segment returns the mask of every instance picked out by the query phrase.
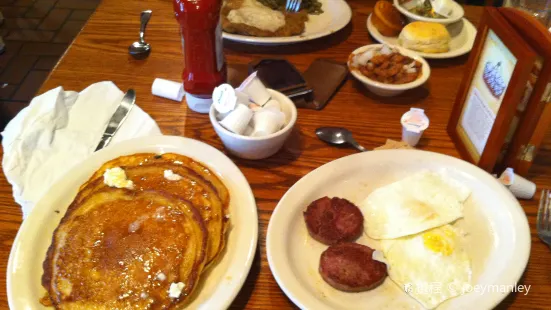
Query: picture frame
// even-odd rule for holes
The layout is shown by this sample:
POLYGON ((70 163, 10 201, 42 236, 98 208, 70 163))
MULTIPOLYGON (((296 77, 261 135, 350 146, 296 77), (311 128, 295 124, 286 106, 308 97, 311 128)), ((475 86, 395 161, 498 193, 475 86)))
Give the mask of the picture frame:
POLYGON ((468 161, 487 171, 492 172, 501 155, 506 139, 512 135, 510 131, 517 107, 524 93, 524 86, 530 78, 530 74, 538 56, 536 52, 525 42, 523 38, 507 21, 496 8, 486 7, 477 31, 477 36, 467 64, 465 73, 462 80, 450 118, 447 129, 461 156, 468 161))
MULTIPOLYGON (((551 58, 551 34, 547 28, 526 12, 512 8, 498 8, 500 12, 517 32, 523 34, 523 38, 539 56, 536 64, 537 74, 533 70, 524 97, 528 96, 524 113, 520 115, 518 127, 508 148, 504 153, 504 159, 500 166, 502 170, 508 167, 512 167, 518 175, 526 176, 543 141, 546 132, 551 122, 551 77, 551 58), (533 81, 534 75, 538 75, 535 82, 533 81), (528 95, 529 87, 533 93, 528 95)), ((516 113, 522 106, 522 101, 516 113)))

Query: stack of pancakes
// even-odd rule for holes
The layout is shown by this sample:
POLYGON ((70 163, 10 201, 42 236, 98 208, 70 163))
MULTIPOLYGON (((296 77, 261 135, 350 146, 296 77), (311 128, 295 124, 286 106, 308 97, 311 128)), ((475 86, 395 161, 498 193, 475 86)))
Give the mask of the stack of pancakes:
POLYGON ((54 233, 52 242, 43 265, 42 285, 46 288, 48 295, 43 299, 43 303, 52 305, 59 309, 121 309, 136 308, 168 309, 183 306, 188 302, 202 272, 214 262, 224 247, 226 231, 229 225, 229 192, 218 177, 206 167, 190 158, 176 154, 162 154, 142 153, 117 158, 106 163, 82 186, 54 233), (133 185, 129 188, 109 187, 104 180, 104 172, 115 167, 122 168, 133 185), (165 177, 168 170, 176 178, 165 177))

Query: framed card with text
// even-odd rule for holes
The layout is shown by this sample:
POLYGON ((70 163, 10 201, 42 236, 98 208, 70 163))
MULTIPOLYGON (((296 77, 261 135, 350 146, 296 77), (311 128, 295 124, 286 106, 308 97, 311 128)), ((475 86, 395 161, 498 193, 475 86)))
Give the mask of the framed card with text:
POLYGON ((475 42, 469 58, 448 125, 448 132, 463 158, 487 171, 491 172, 502 155, 502 150, 507 138, 511 136, 511 123, 515 118, 517 107, 525 92, 525 88, 539 56, 496 8, 487 7, 480 22, 475 42))

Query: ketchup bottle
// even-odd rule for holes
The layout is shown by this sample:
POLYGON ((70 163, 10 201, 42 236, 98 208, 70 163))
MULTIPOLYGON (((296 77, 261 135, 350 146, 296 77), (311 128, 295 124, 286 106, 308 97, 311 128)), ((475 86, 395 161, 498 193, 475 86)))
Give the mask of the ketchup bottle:
POLYGON ((202 113, 208 113, 212 100, 212 93, 215 87, 226 81, 226 68, 225 59, 223 54, 222 31, 220 17, 220 12, 223 0, 172 0, 176 18, 179 24, 185 60, 185 66, 182 77, 188 105, 192 110, 202 113))

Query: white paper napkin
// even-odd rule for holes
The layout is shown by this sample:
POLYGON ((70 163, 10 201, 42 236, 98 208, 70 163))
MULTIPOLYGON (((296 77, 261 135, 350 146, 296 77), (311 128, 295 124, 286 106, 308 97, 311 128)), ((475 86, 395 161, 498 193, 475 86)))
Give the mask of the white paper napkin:
MULTIPOLYGON (((27 216, 35 204, 58 178, 62 176, 74 166, 93 153, 102 136, 108 122, 120 103, 124 93, 110 81, 93 84, 79 93, 72 91, 66 91, 61 87, 53 89, 33 99, 28 107, 22 110, 6 127, 2 134, 3 138, 2 145, 4 152, 2 166, 8 182, 12 185, 15 201, 22 206, 23 216, 27 216)), ((136 105, 132 109, 127 118, 115 135, 108 147, 121 141, 140 136, 161 135, 160 129, 152 118, 136 105)))

